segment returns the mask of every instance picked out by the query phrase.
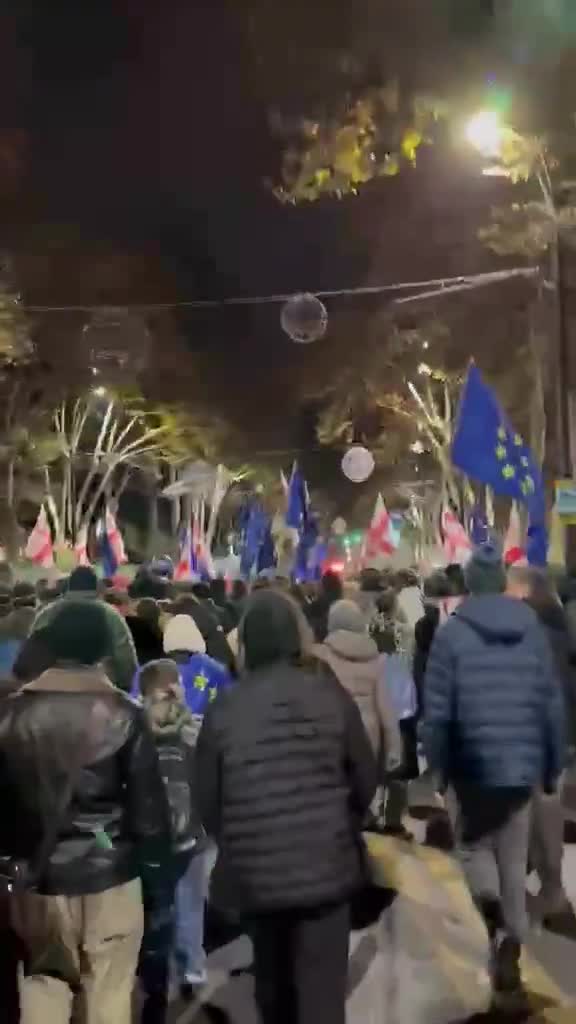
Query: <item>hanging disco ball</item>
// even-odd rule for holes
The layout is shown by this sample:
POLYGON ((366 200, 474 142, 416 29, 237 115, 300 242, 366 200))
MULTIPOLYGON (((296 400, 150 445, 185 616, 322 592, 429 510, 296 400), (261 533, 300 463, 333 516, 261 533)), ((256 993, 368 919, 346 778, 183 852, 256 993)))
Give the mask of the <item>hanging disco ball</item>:
POLYGON ((363 483, 370 477, 374 470, 375 466, 375 461, 371 452, 363 446, 355 445, 347 451, 342 460, 341 467, 344 474, 349 480, 355 483, 363 483))
POLYGON ((328 321, 327 310, 321 301, 313 294, 303 293, 291 297, 282 308, 281 317, 281 325, 283 330, 295 343, 308 344, 316 341, 323 337, 326 332, 328 321))

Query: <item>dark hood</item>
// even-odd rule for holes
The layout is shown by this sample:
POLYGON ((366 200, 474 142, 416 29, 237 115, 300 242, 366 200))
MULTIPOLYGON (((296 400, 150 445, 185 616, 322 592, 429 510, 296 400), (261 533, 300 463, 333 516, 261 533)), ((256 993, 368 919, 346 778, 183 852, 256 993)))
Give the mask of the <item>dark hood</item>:
POLYGON ((253 669, 280 661, 292 661, 302 653, 303 639, 297 609, 289 598, 276 591, 266 590, 254 593, 248 602, 240 628, 245 657, 245 662, 248 669, 253 669))
POLYGON ((534 611, 521 601, 501 595, 485 595, 470 598, 464 601, 454 613, 454 617, 465 622, 488 642, 494 642, 514 644, 521 642, 524 637, 535 625, 537 621, 534 611))

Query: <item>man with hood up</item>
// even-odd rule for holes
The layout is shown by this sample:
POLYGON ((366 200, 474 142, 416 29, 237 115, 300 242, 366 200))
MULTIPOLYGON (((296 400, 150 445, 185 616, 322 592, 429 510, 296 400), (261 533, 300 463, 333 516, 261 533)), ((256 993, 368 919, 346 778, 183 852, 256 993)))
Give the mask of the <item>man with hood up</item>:
POLYGON ((554 791, 564 765, 564 720, 561 689, 557 681, 549 644, 533 610, 505 593, 506 579, 500 551, 492 541, 476 549, 464 573, 470 595, 436 634, 428 662, 424 691, 424 744, 430 768, 455 790, 458 805, 457 844, 471 892, 486 922, 490 938, 492 980, 495 992, 513 992, 521 988, 520 953, 528 929, 525 886, 533 794, 539 786, 546 792, 554 791))

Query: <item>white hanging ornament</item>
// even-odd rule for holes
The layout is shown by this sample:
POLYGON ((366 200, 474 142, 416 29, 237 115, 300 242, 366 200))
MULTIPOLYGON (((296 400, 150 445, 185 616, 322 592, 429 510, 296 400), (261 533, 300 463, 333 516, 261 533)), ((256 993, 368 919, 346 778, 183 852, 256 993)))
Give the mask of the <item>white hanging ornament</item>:
POLYGON ((346 520, 342 517, 337 517, 332 524, 332 531, 334 535, 338 536, 342 536, 346 533, 347 525, 346 520))
POLYGON ((283 330, 295 343, 308 344, 316 341, 323 337, 326 332, 328 321, 328 315, 325 306, 315 295, 308 293, 302 293, 291 297, 284 305, 281 312, 281 325, 283 330))
POLYGON ((358 445, 354 445, 344 455, 341 463, 341 467, 344 474, 348 479, 355 483, 363 483, 370 477, 374 470, 375 466, 375 461, 371 452, 363 446, 358 445))

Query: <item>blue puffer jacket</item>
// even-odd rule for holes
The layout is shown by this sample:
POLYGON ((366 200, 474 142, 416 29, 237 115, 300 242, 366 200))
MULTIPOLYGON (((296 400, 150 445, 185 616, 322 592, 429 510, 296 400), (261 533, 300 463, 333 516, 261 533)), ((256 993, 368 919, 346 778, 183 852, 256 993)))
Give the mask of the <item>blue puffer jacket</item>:
POLYGON ((564 720, 561 686, 556 677, 548 642, 533 611, 521 602, 504 596, 490 595, 467 599, 435 636, 428 662, 424 688, 424 742, 429 765, 447 782, 471 782, 489 787, 552 787, 564 767, 564 720))

